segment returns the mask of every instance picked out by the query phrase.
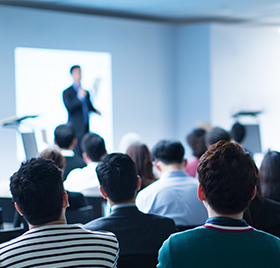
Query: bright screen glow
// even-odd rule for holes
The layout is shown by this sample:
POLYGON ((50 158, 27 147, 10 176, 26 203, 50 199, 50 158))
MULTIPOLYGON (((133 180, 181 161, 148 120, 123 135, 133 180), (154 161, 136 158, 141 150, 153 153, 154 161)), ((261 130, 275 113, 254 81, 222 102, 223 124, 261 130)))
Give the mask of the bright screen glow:
MULTIPOLYGON (((67 123, 68 115, 62 99, 62 92, 73 83, 70 73, 71 66, 80 64, 82 73, 81 86, 90 92, 92 104, 101 112, 101 117, 91 112, 90 119, 90 131, 98 134, 104 138, 106 145, 108 151, 113 151, 112 89, 111 76, 111 55, 108 53, 47 49, 29 48, 25 48, 19 47, 15 49, 15 68, 16 90, 16 116, 35 115, 40 115, 36 118, 24 120, 20 127, 22 132, 27 132, 34 129, 39 152, 53 144, 54 135, 53 137, 54 130, 58 125, 67 123), (42 131, 45 130, 48 143, 44 143, 42 131)), ((18 142, 18 155, 20 160, 25 159, 22 143, 19 137, 18 142)))

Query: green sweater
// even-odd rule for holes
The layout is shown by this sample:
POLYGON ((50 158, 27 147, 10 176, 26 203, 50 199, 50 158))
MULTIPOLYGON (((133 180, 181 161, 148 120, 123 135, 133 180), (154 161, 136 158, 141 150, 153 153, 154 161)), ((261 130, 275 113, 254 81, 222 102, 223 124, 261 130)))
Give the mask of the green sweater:
POLYGON ((201 268, 205 267, 210 268, 238 268, 242 267, 251 268, 255 268, 280 267, 280 239, 264 232, 255 229, 251 227, 243 220, 236 220, 229 218, 215 217, 207 220, 205 225, 198 227, 194 229, 171 235, 164 243, 159 252, 159 263, 156 268, 185 268, 189 267, 196 268, 201 268))

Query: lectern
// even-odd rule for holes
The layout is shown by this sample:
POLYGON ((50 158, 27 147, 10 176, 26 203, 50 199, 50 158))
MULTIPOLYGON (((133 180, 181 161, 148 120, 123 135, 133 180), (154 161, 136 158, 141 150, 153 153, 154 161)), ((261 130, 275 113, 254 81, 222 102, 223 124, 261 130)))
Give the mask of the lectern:
POLYGON ((34 130, 32 130, 28 132, 24 131, 24 132, 20 130, 20 126, 25 119, 28 119, 37 117, 39 115, 28 115, 26 116, 19 117, 15 116, 7 118, 6 118, 0 121, 0 123, 3 127, 7 127, 16 129, 20 134, 22 138, 23 145, 25 153, 26 159, 31 159, 32 157, 36 157, 38 152, 37 145, 35 137, 34 130))

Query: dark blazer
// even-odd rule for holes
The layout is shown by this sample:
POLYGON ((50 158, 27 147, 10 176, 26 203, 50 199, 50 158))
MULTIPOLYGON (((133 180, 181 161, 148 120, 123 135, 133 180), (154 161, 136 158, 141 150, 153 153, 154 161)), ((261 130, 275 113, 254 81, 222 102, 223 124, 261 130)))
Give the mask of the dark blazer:
POLYGON ((76 168, 82 168, 86 166, 86 164, 82 158, 79 155, 75 154, 76 155, 69 157, 71 156, 65 156, 66 164, 63 174, 63 181, 65 181, 69 172, 76 168))
MULTIPOLYGON (((77 94, 73 86, 70 86, 70 87, 63 91, 63 100, 65 105, 68 112, 68 122, 70 122, 74 125, 78 139, 82 137, 84 134, 88 132, 88 121, 85 125, 83 112, 82 105, 81 101, 77 98, 77 94)), ((86 101, 89 112, 91 111, 95 112, 97 111, 93 106, 90 100, 90 96, 88 92, 87 91, 86 101)))
MULTIPOLYGON (((131 255, 153 256, 151 261, 152 265, 146 263, 144 267, 142 263, 143 268, 155 267, 157 262, 157 257, 158 251, 162 244, 169 236, 171 234, 177 231, 174 221, 169 218, 151 214, 145 214, 139 211, 135 205, 131 207, 125 207, 115 208, 109 216, 96 219, 84 225, 84 228, 90 230, 95 231, 100 230, 113 232, 116 235, 120 245, 120 255, 118 267, 129 267, 125 265, 122 265, 122 261, 126 256, 131 255)), ((139 265, 130 263, 130 267, 141 267, 138 260, 139 265)))

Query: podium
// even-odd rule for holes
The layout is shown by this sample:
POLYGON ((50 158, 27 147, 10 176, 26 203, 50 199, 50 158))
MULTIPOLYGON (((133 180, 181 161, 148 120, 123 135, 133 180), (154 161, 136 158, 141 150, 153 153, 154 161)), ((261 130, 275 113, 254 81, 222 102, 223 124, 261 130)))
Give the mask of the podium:
POLYGON ((35 118, 39 115, 26 115, 28 116, 24 116, 20 117, 14 116, 0 120, 0 123, 3 127, 12 128, 16 129, 20 134, 22 139, 26 160, 33 158, 31 157, 36 157, 38 153, 37 145, 35 137, 34 130, 28 131, 21 131, 20 128, 21 125, 24 120, 32 118, 35 118))

